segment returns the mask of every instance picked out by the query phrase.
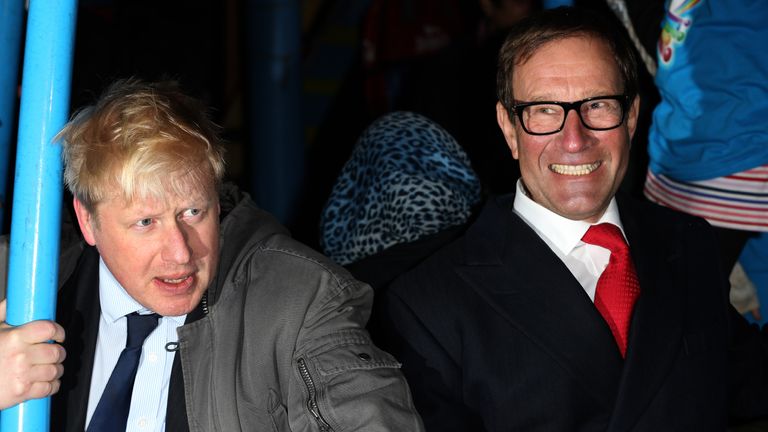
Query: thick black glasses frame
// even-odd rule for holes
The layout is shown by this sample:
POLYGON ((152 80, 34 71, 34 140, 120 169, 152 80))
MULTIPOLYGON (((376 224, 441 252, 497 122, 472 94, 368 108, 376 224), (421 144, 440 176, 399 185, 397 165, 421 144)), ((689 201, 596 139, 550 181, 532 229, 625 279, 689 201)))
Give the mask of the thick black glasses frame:
POLYGON ((575 110, 582 124, 589 130, 602 131, 614 129, 624 123, 629 102, 629 97, 626 95, 610 95, 606 96, 596 96, 573 102, 542 101, 532 102, 523 102, 517 103, 512 106, 512 110, 517 116, 524 131, 529 134, 539 136, 555 134, 561 131, 564 126, 570 111, 575 110), (610 99, 619 101, 621 103, 622 113, 619 123, 614 126, 605 128, 595 128, 587 125, 582 116, 580 109, 582 104, 592 101, 601 99, 610 99), (524 109, 530 106, 536 105, 556 105, 561 107, 564 111, 563 121, 560 127, 552 132, 538 133, 529 131, 525 124, 522 114, 524 109))

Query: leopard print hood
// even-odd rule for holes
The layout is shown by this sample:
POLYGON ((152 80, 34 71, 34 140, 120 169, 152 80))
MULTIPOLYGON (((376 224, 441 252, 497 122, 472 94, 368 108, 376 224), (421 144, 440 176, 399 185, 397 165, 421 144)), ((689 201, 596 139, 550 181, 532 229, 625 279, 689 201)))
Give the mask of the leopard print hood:
POLYGON ((369 126, 360 138, 337 180, 322 213, 320 222, 321 244, 324 253, 343 266, 374 254, 396 244, 413 241, 419 238, 465 222, 481 197, 480 182, 462 148, 448 132, 428 118, 412 112, 393 112, 382 117, 369 126))

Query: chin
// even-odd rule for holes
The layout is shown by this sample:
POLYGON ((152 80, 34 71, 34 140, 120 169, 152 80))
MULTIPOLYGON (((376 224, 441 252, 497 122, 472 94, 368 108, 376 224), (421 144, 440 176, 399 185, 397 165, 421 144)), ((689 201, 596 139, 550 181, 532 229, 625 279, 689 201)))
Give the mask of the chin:
POLYGON ((604 209, 599 206, 592 203, 587 204, 582 202, 583 203, 573 203, 569 205, 567 204, 559 208, 558 214, 568 219, 580 221, 582 220, 589 221, 593 218, 596 220, 602 215, 604 209))
POLYGON ((600 208, 592 207, 588 209, 583 209, 576 212, 572 212, 573 216, 571 219, 589 222, 593 223, 600 219, 604 212, 606 208, 600 208))
POLYGON ((194 310, 200 302, 202 296, 195 296, 193 297, 189 297, 183 300, 179 300, 172 302, 157 305, 156 308, 150 308, 155 312, 163 316, 178 316, 187 314, 194 310))

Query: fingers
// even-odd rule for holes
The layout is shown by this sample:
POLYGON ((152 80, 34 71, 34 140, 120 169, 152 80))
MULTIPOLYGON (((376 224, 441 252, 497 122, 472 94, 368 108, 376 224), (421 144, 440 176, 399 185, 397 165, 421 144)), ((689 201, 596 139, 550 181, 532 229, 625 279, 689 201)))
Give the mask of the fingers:
MULTIPOLYGON (((27 356, 29 364, 34 365, 58 364, 63 362, 66 356, 66 352, 63 347, 57 344, 39 343, 29 347, 27 351, 27 356)), ((44 381, 49 381, 49 379, 44 381)))
MULTIPOLYGON (((45 320, 31 322, 17 327, 22 330, 22 341, 29 343, 35 343, 53 340, 60 343, 64 341, 65 333, 64 329, 58 324, 54 322, 45 320)), ((9 328, 14 327, 5 323, 6 319, 7 305, 7 300, 0 301, 0 328, 9 328)))
MULTIPOLYGON (((0 410, 30 399, 45 397, 57 392, 60 386, 60 379, 64 370, 62 363, 66 357, 66 350, 60 345, 49 341, 63 342, 65 337, 64 329, 54 321, 40 320, 17 326, 10 326, 3 322, 0 326, 0 410)), ((0 314, 5 315, 5 302, 0 302, 0 314)))
POLYGON ((33 387, 35 383, 41 383, 58 381, 63 374, 64 367, 60 364, 40 364, 32 367, 27 374, 28 381, 33 387))
POLYGON ((50 396, 58 391, 60 387, 60 380, 65 369, 61 363, 66 356, 63 348, 56 344, 40 343, 28 347, 25 351, 8 356, 0 355, 0 382, 4 382, 0 389, 0 410, 17 404, 27 400, 50 396))
POLYGON ((16 328, 20 333, 20 337, 23 342, 30 344, 38 343, 53 340, 60 343, 64 341, 65 335, 64 329, 58 324, 54 322, 45 320, 40 320, 27 323, 16 328))
POLYGON ((59 391, 60 385, 60 381, 58 380, 47 382, 37 382, 33 383, 25 394, 23 399, 35 399, 50 396, 54 394, 59 391))
POLYGON ((59 324, 52 321, 44 320, 32 321, 16 327, 9 325, 5 322, 6 301, 4 299, 0 304, 0 329, 9 329, 13 328, 15 332, 19 332, 19 338, 24 342, 29 344, 42 342, 46 342, 52 340, 61 343, 65 340, 65 330, 59 324))

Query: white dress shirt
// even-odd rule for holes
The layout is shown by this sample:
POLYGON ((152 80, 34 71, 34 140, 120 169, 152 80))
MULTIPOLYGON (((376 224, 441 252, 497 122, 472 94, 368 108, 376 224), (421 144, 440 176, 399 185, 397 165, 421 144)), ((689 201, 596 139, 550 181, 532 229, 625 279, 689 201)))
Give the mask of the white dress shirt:
MULTIPOLYGON (((134 384, 126 430, 139 432, 152 431, 164 431, 170 378, 175 352, 166 351, 165 344, 177 341, 176 329, 184 323, 186 315, 161 317, 158 326, 145 340, 134 384)), ((126 343, 127 335, 127 319, 125 315, 135 312, 142 314, 151 312, 133 299, 113 276, 103 261, 100 258, 99 277, 99 291, 101 311, 86 419, 86 429, 91 419, 111 374, 126 343)))
MULTIPOLYGON (((602 247, 585 243, 580 240, 592 224, 582 221, 576 221, 561 216, 542 206, 531 199, 524 190, 522 180, 518 180, 513 209, 546 243, 556 255, 560 258, 582 286, 593 302, 597 281, 607 265, 610 257, 610 251, 602 247)), ((615 199, 612 198, 607 209, 596 224, 606 222, 615 225, 619 228, 626 239, 615 199)))

